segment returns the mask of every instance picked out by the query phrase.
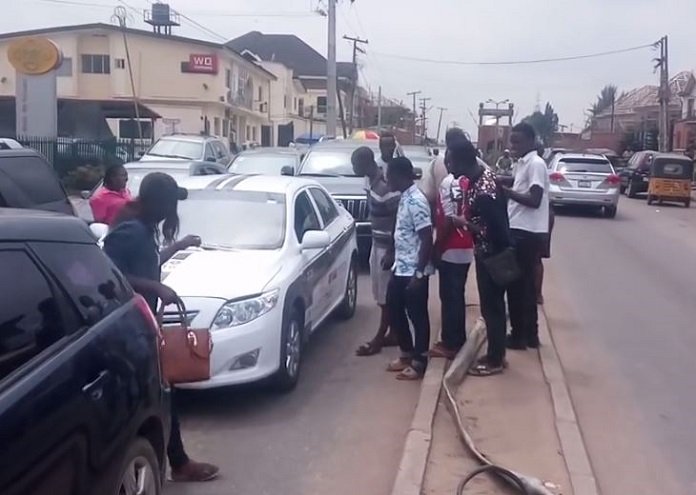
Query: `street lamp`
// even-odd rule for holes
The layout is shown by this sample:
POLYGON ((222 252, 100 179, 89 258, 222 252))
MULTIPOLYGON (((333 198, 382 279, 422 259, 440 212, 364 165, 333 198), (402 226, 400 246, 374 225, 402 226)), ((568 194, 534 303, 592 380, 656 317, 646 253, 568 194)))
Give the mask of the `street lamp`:
MULTIPOLYGON (((494 146, 496 159, 497 159, 499 152, 498 139, 499 141, 499 120, 500 116, 496 114, 495 135, 494 146)), ((503 100, 499 101, 496 101, 492 99, 488 99, 485 103, 495 105, 496 110, 499 110, 500 105, 509 104, 510 100, 508 99, 503 100)))

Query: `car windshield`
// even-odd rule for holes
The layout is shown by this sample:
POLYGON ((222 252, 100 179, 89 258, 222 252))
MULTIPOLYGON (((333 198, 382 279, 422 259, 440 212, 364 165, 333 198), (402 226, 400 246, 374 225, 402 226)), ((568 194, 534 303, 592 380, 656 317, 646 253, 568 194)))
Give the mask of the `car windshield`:
POLYGON ((285 238, 286 211, 285 206, 285 194, 280 194, 250 191, 190 191, 187 199, 179 203, 180 236, 196 235, 201 237, 203 248, 218 249, 277 249, 282 246, 285 238), (254 219, 253 226, 249 222, 250 217, 254 219))
POLYGON ((297 164, 295 156, 285 153, 279 154, 259 154, 241 155, 235 158, 230 167, 229 171, 233 173, 241 174, 280 175, 282 168, 286 166, 293 167, 297 164))
POLYGON ((186 140, 168 139, 159 139, 147 153, 147 155, 171 158, 192 159, 200 159, 203 154, 203 144, 199 142, 195 142, 186 140))
POLYGON ((602 173, 611 174, 613 171, 611 164, 606 160, 598 158, 597 159, 589 158, 574 158, 572 159, 561 159, 557 167, 558 172, 579 173, 602 173))
POLYGON ((189 176, 189 171, 182 169, 160 168, 150 168, 144 169, 140 168, 134 169, 127 168, 128 174, 128 178, 127 187, 133 196, 137 196, 139 191, 140 185, 144 177, 149 174, 155 172, 160 172, 171 176, 177 181, 189 176))
POLYGON ((316 150, 309 153, 303 163, 300 171, 300 175, 316 175, 339 176, 355 176, 351 162, 352 149, 342 149, 340 150, 316 150))

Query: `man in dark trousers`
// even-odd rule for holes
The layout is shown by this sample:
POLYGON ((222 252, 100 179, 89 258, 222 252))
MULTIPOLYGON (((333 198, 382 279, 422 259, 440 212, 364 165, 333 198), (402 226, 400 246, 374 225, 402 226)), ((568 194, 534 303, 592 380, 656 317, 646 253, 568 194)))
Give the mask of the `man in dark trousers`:
POLYGON ((510 140, 512 152, 517 159, 513 167, 512 183, 511 187, 503 183, 502 188, 508 199, 508 212, 510 227, 516 246, 517 260, 522 273, 521 277, 508 287, 508 299, 511 327, 511 333, 507 343, 509 349, 521 350, 539 347, 538 328, 537 296, 535 280, 537 267, 549 229, 549 179, 546 164, 537 152, 536 132, 532 126, 526 123, 521 123, 513 127, 510 140))

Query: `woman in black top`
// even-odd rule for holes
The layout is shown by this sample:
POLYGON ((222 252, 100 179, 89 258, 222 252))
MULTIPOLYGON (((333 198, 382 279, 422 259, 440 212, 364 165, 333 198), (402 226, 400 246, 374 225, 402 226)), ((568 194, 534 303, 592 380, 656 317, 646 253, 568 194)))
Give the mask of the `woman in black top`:
MULTIPOLYGON (((161 173, 151 173, 144 178, 141 184, 138 199, 125 205, 119 214, 114 224, 114 228, 104 240, 104 250, 126 277, 135 290, 145 298, 153 312, 157 312, 158 298, 164 306, 176 302, 177 294, 170 288, 160 282, 160 265, 178 251, 193 246, 200 246, 200 238, 193 236, 188 236, 178 241, 174 241, 178 231, 179 221, 177 213, 177 202, 185 196, 171 176, 161 173), (160 234, 167 246, 161 250, 159 244, 160 234)), ((172 396, 171 429, 167 452, 174 481, 207 481, 216 477, 219 470, 215 465, 196 462, 189 459, 183 447, 178 418, 172 396)))

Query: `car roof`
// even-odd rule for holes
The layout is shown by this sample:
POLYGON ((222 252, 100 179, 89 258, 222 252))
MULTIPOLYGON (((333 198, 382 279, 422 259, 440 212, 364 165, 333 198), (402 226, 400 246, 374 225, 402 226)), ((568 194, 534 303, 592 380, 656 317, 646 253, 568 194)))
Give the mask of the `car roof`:
POLYGON ((661 159, 682 160, 687 161, 691 161, 691 159, 687 156, 682 154, 676 153, 657 153, 657 151, 654 157, 654 160, 661 159))
POLYGON ((42 158, 44 156, 34 150, 30 148, 24 148, 20 149, 4 149, 0 150, 0 157, 17 157, 38 156, 42 158))
POLYGON ((295 148, 283 147, 262 147, 258 148, 249 149, 245 150, 235 156, 265 155, 299 155, 300 151, 295 148))
POLYGON ((84 220, 71 216, 43 211, 26 209, 0 208, 0 241, 31 241, 84 243, 95 244, 95 240, 84 220))
POLYGON ((206 135, 188 134, 168 134, 170 135, 165 135, 158 138, 161 140, 174 139, 183 141, 198 142, 212 140, 219 140, 219 138, 215 136, 206 135))
POLYGON ((124 165, 128 170, 142 169, 163 170, 180 170, 185 171, 196 165, 215 165, 217 163, 191 160, 189 161, 176 160, 178 161, 170 160, 158 160, 156 161, 137 161, 128 163, 124 165))
POLYGON ((287 176, 247 175, 229 175, 219 176, 211 175, 207 176, 188 177, 178 181, 179 187, 194 190, 230 190, 275 193, 287 194, 307 186, 318 186, 319 184, 314 180, 303 178, 287 176))

